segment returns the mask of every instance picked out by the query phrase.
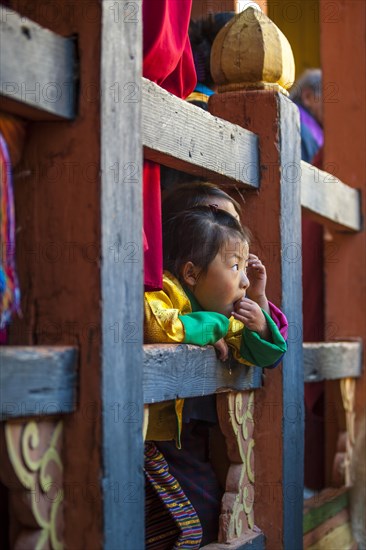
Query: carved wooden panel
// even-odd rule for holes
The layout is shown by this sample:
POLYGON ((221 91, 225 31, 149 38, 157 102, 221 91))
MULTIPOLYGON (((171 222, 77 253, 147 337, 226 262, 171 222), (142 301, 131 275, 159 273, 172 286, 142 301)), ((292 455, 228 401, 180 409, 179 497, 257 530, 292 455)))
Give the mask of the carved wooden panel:
POLYGON ((355 398, 356 378, 348 378, 340 379, 340 387, 344 411, 345 411, 346 431, 338 433, 337 450, 334 459, 333 465, 332 480, 334 485, 339 486, 345 485, 347 487, 351 487, 356 480, 352 480, 351 473, 351 466, 353 453, 353 449, 355 444, 355 398))
POLYGON ((0 424, 0 475, 2 483, 9 488, 10 542, 11 548, 18 550, 28 550, 33 547, 39 550, 63 550, 63 501, 64 495, 62 474, 63 470, 61 459, 62 432, 63 424, 61 420, 32 420, 30 421, 8 421, 0 424))
POLYGON ((226 481, 225 493, 223 497, 219 525, 219 543, 229 542, 252 530, 254 526, 254 443, 253 435, 254 423, 253 419, 254 401, 254 391, 251 392, 233 392, 217 395, 217 407, 220 425, 226 441, 227 452, 230 463, 226 481))

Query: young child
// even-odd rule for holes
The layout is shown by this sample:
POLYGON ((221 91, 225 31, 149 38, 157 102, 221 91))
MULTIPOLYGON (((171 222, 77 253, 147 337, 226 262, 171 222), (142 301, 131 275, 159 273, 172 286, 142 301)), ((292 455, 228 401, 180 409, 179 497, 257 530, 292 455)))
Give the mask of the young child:
MULTIPOLYGON (((227 346, 231 347, 237 360, 247 365, 270 366, 280 359, 286 349, 285 339, 269 314, 273 312, 277 323, 282 313, 269 303, 265 295, 266 276, 264 267, 255 255, 249 255, 249 235, 234 217, 217 207, 225 207, 238 217, 238 204, 215 187, 216 197, 206 197, 211 206, 195 208, 179 214, 166 216, 164 224, 164 265, 169 271, 164 272, 164 287, 162 291, 145 294, 145 338, 147 342, 183 342, 201 345, 211 344, 218 348, 222 360, 227 357, 227 346), (252 299, 245 297, 250 282, 246 273, 247 267, 252 273, 252 299)), ((175 404, 170 402, 157 405, 155 413, 152 407, 147 439, 160 440, 176 439, 179 445, 182 414, 182 400, 178 400, 175 404)), ((213 189, 200 183, 204 193, 213 189)), ((286 326, 282 318, 281 331, 286 326)), ((213 525, 216 536, 217 527, 213 525)))

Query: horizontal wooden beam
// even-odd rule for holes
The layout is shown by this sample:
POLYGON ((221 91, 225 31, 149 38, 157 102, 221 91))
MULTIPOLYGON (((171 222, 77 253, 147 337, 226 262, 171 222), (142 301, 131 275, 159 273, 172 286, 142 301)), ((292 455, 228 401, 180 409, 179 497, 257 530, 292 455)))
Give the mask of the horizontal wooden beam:
POLYGON ((344 488, 328 488, 323 490, 310 499, 305 500, 304 504, 303 527, 303 534, 307 533, 348 507, 349 503, 349 493, 347 488, 343 487, 344 488))
POLYGON ((329 224, 335 227, 335 229, 346 231, 360 231, 362 228, 361 205, 361 196, 358 190, 348 186, 334 176, 316 168, 301 160, 301 206, 318 219, 322 223, 329 224))
POLYGON ((213 346, 202 347, 183 344, 179 345, 171 344, 153 344, 144 346, 144 368, 143 381, 144 403, 154 403, 177 398, 196 397, 213 394, 221 391, 254 389, 261 386, 261 377, 262 369, 254 367, 246 367, 235 362, 230 366, 229 362, 224 363, 217 359, 213 346))
POLYGON ((64 38, 44 28, 27 18, 4 6, 1 6, 0 31, 1 52, 0 57, 0 109, 34 120, 72 119, 75 117, 77 78, 77 68, 75 43, 73 38, 64 38))
POLYGON ((323 380, 330 380, 351 377, 360 377, 362 369, 362 342, 353 342, 345 341, 343 342, 303 343, 304 355, 304 374, 305 382, 317 382, 323 380))
POLYGON ((209 544, 202 547, 202 549, 207 550, 265 550, 265 538, 263 533, 258 533, 248 532, 243 536, 230 542, 224 543, 220 543, 214 542, 209 544))
POLYGON ((23 347, 11 346, 2 346, 0 350, 0 420, 11 418, 69 413, 75 410, 76 404, 77 372, 77 349, 70 347, 54 347, 32 346, 23 347))
POLYGON ((154 83, 143 78, 142 84, 143 141, 145 158, 182 171, 219 182, 234 183, 257 189, 259 185, 259 162, 258 139, 255 134, 239 126, 220 119, 201 109, 172 95, 154 83))

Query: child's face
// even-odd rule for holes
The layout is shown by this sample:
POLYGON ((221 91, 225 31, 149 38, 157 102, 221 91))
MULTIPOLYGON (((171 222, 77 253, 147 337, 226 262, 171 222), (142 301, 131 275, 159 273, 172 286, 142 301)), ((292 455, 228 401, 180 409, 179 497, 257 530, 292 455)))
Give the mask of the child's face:
POLYGON ((234 306, 237 301, 243 298, 249 285, 249 281, 246 273, 246 269, 249 256, 249 247, 247 242, 240 241, 234 238, 230 238, 222 248, 214 259, 209 265, 207 272, 199 276, 194 287, 193 291, 196 298, 204 310, 218 312, 229 318, 234 310, 234 306))

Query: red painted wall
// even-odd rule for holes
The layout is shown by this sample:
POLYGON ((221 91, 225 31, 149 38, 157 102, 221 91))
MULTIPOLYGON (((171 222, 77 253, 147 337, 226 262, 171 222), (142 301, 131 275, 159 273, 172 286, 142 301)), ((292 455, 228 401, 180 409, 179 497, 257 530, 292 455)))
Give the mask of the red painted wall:
MULTIPOLYGON (((329 93, 324 93, 325 161, 325 169, 333 173, 348 185, 363 190, 363 216, 365 216, 366 176, 366 111, 365 107, 366 73, 366 2, 358 0, 336 0, 331 2, 321 0, 320 5, 321 39, 321 54, 325 88, 329 93), (332 4, 332 20, 329 19, 329 4, 332 4)), ((345 339, 360 337, 366 345, 366 236, 364 231, 355 235, 331 233, 332 254, 325 255, 333 261, 326 261, 325 269, 326 281, 326 319, 329 339, 345 339)), ((362 379, 357 382, 356 401, 357 423, 365 413, 366 393, 366 377, 364 372, 362 379)))

